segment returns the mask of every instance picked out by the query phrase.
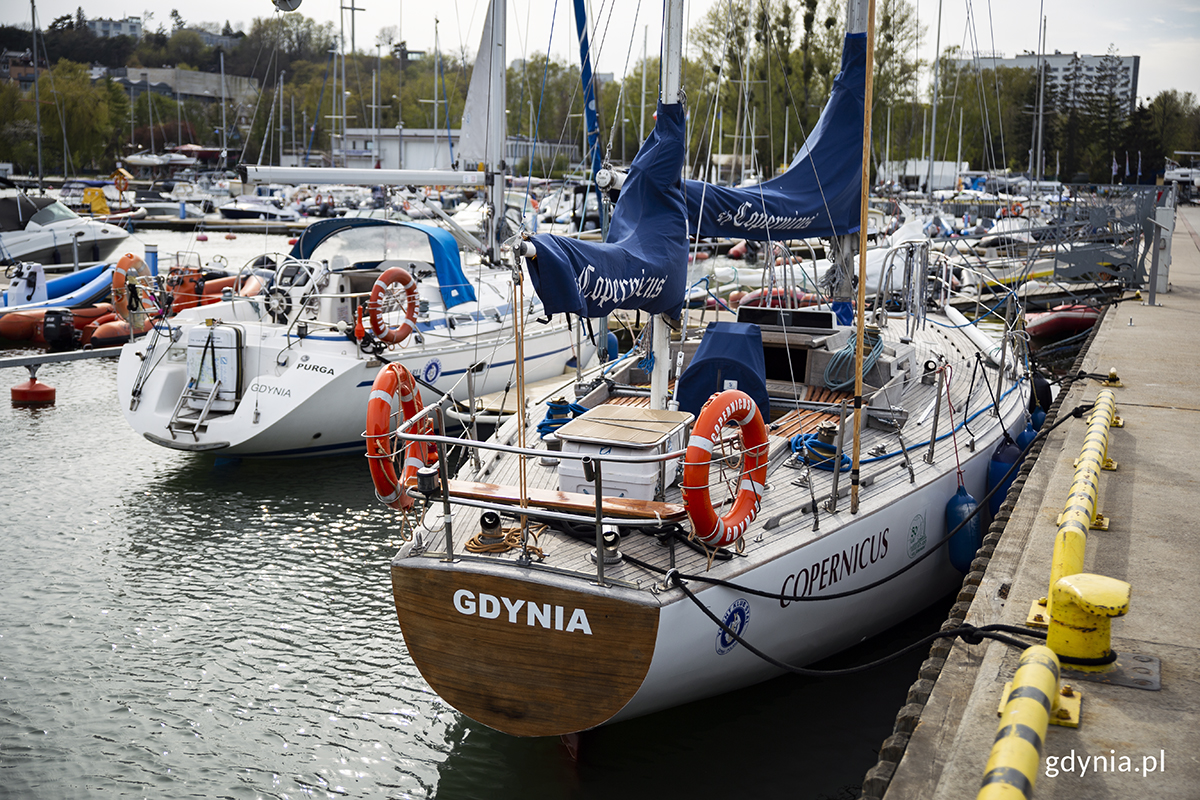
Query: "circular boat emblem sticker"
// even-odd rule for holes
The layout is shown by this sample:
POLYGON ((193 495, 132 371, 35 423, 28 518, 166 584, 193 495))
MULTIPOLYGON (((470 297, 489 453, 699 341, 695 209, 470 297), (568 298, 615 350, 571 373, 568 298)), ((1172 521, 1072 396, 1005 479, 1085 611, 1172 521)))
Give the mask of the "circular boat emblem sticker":
POLYGON ((423 368, 421 373, 423 380, 429 383, 435 382, 442 372, 442 366, 439 359, 433 358, 428 361, 423 368))
MULTIPOLYGON (((725 613, 723 619, 724 624, 735 633, 741 636, 748 626, 750 615, 750 607, 747 600, 740 598, 731 604, 725 613)), ((716 651, 719 655, 723 655, 731 650, 736 646, 737 642, 723 630, 719 630, 716 641, 716 651)))
POLYGON ((913 519, 910 525, 907 550, 908 556, 911 559, 923 552, 926 548, 927 541, 926 539, 925 520, 922 514, 918 514, 913 519))

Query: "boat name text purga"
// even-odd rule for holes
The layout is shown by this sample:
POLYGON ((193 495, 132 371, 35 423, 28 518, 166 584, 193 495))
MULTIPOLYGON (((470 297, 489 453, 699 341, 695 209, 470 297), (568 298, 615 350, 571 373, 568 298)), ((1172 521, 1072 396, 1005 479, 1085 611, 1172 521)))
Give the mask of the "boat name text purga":
POLYGON ((587 635, 593 635, 584 608, 572 608, 569 620, 564 627, 565 608, 560 605, 540 604, 520 599, 514 600, 485 593, 480 593, 477 601, 474 593, 465 589, 460 589, 455 592, 453 601, 455 609, 463 615, 472 616, 477 615, 484 619, 498 619, 501 614, 501 606, 507 610, 508 621, 513 624, 517 624, 522 605, 526 607, 525 624, 531 627, 538 625, 544 628, 568 632, 580 631, 587 635))
POLYGON ((315 363, 310 363, 300 362, 296 364, 296 368, 306 370, 332 375, 336 374, 335 370, 331 367, 315 363))
MULTIPOLYGON (((889 544, 887 539, 890 529, 885 529, 852 546, 785 577, 780 595, 796 598, 811 596, 813 589, 822 590, 855 573, 860 569, 866 569, 886 556, 889 544)), ((780 599, 780 606, 785 608, 792 604, 790 600, 780 599)))
POLYGON ((752 211, 751 203, 743 203, 735 213, 724 211, 718 213, 717 220, 719 224, 728 224, 747 229, 761 230, 769 228, 775 230, 799 230, 809 227, 816 219, 816 215, 802 216, 787 216, 769 215, 759 211, 752 211))

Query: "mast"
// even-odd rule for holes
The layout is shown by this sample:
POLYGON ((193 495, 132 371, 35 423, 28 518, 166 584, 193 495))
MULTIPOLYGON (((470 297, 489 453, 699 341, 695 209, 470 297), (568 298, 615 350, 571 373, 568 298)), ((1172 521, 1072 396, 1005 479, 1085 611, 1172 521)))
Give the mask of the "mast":
MULTIPOLYGON (((865 296, 868 204, 872 92, 873 88, 873 49, 875 6, 874 0, 867 0, 866 30, 867 34, 864 106, 864 121, 862 144, 862 175, 859 242, 859 266, 855 320, 856 324, 854 421, 853 436, 850 511, 857 514, 859 505, 860 465, 863 381, 865 296)), ((851 3, 849 10, 848 31, 857 31, 855 15, 861 12, 861 0, 851 3)), ((929 177, 932 183, 932 160, 929 177)))
MULTIPOLYGON (((681 103, 683 0, 665 0, 661 68, 661 98, 664 106, 681 103)), ((654 359, 651 375, 650 409, 665 410, 670 372, 670 330, 665 316, 660 314, 652 319, 651 349, 654 359)))
POLYGON ((489 107, 486 170, 491 180, 492 213, 488 218, 485 244, 490 260, 499 259, 499 233, 505 210, 505 180, 506 166, 504 152, 507 131, 506 118, 507 101, 506 88, 506 42, 507 4, 502 0, 494 0, 488 5, 491 16, 491 41, 489 45, 492 50, 490 62, 491 92, 492 101, 489 107))
POLYGON ((278 84, 279 112, 279 165, 283 166, 284 146, 284 117, 283 94, 285 71, 280 70, 278 84))
POLYGON ((643 52, 642 73, 641 96, 641 103, 639 123, 639 150, 645 139, 645 121, 646 99, 646 74, 648 70, 647 52, 648 30, 648 25, 644 27, 643 52))
POLYGON ((590 178, 597 200, 599 212, 601 216, 601 231, 607 228, 603 193, 596 181, 596 176, 601 168, 601 156, 599 148, 599 126, 595 85, 591 62, 590 46, 587 28, 587 17, 583 0, 575 0, 574 8, 581 60, 581 82, 584 94, 584 112, 583 117, 586 134, 586 147, 590 157, 590 178))
POLYGON ((1039 61, 1038 114, 1036 130, 1035 166, 1030 172, 1036 181, 1040 182, 1043 177, 1042 157, 1043 139, 1044 86, 1046 69, 1044 55, 1046 47, 1046 18, 1043 17, 1041 44, 1039 51, 1039 61))
MULTIPOLYGON (((939 85, 940 51, 940 32, 942 5, 942 0, 939 0, 938 27, 935 41, 934 80, 932 104, 932 117, 929 140, 929 165, 927 181, 927 197, 932 198, 934 189, 933 184, 936 137, 939 85)), ((873 41, 868 46, 868 69, 873 61, 873 41)), ((869 71, 867 84, 870 88, 872 81, 869 71)), ((873 19, 871 25, 873 34, 873 19)), ((874 8, 872 2, 872 14, 874 8)))
POLYGON ((32 55, 33 63, 36 124, 36 135, 38 166, 38 186, 39 194, 44 194, 43 179, 42 144, 40 111, 37 36, 37 24, 35 0, 31 0, 32 55))
POLYGON ((224 64, 224 53, 222 49, 220 53, 221 85, 222 97, 222 115, 221 168, 224 168, 227 157, 227 127, 226 112, 227 108, 226 87, 224 64))

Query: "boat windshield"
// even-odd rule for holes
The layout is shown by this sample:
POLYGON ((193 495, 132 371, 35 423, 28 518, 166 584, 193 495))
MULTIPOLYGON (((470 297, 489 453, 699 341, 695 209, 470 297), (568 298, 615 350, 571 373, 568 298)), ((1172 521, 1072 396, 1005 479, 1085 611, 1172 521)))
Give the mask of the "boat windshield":
POLYGON ((433 264, 434 256, 429 237, 417 228, 385 225, 376 227, 363 227, 347 229, 330 236, 315 247, 310 257, 314 261, 327 261, 332 268, 337 269, 360 263, 377 263, 384 260, 418 261, 433 264))
POLYGON ((44 226, 54 222, 65 221, 79 218, 77 214, 61 203, 56 201, 38 210, 30 219, 30 221, 44 226))

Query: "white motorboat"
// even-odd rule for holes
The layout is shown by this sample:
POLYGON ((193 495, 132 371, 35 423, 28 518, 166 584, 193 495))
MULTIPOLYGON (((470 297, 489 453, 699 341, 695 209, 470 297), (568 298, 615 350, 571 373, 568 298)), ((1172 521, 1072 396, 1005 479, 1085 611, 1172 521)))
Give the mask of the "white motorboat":
MULTIPOLYGON (((521 246, 547 312, 578 310, 584 316, 635 306, 654 315, 647 346, 597 380, 500 427, 491 439, 465 442, 480 454, 454 474, 446 463, 423 467, 427 446, 464 442, 426 433, 439 410, 395 402, 403 376, 382 376, 366 408, 373 477, 381 494, 394 474, 411 505, 397 529, 408 539, 392 561, 392 588, 407 655, 442 699, 480 723, 520 737, 568 734, 744 687, 857 644, 934 602, 959 582, 977 547, 982 523, 963 494, 984 499, 990 462, 1013 464, 1011 438, 1026 425, 1029 385, 1009 340, 1006 355, 942 301, 947 278, 929 275, 927 239, 898 244, 891 261, 905 265, 884 305, 868 311, 864 279, 859 279, 855 325, 842 325, 833 309, 740 309, 738 323, 713 323, 698 342, 671 342, 667 318, 678 317, 685 293, 688 235, 718 235, 721 221, 771 220, 746 234, 767 238, 772 223, 804 220, 805 234, 856 238, 860 215, 853 193, 839 200, 861 177, 861 151, 845 156, 846 142, 862 141, 866 2, 852 5, 842 67, 831 99, 787 182, 774 178, 746 191, 710 192, 711 218, 692 205, 693 181, 684 197, 679 178, 684 160, 684 115, 679 93, 680 35, 664 36, 662 94, 655 127, 630 169, 605 244, 540 235, 521 246), (820 174, 829 203, 803 188, 805 177, 820 174), (773 208, 775 192, 815 198, 773 208), (652 360, 647 391, 641 366, 652 360)), ((682 0, 667 0, 666 21, 682 22, 682 0)))
MULTIPOLYGON (((478 265, 463 268, 454 238, 440 228, 372 219, 320 220, 305 230, 290 255, 258 258, 221 302, 183 311, 157 325, 146 338, 123 348, 118 369, 118 393, 125 418, 137 433, 162 447, 227 456, 292 457, 363 451, 364 406, 376 375, 389 363, 400 362, 422 381, 429 401, 449 392, 459 400, 505 389, 513 380, 517 348, 513 319, 541 317, 541 303, 515 298, 511 271, 478 265)), ((562 317, 531 330, 523 342, 526 371, 541 379, 559 375, 578 357, 589 358, 595 348, 577 342, 577 332, 562 317)))
POLYGON ((300 214, 293 208, 283 206, 269 199, 250 195, 244 195, 233 199, 221 205, 217 209, 223 218, 235 220, 260 220, 276 222, 295 222, 300 220, 300 214))
POLYGON ((124 244, 129 235, 125 229, 106 223, 81 217, 57 200, 49 197, 31 197, 18 191, 0 197, 0 263, 38 262, 49 269, 59 265, 99 263, 110 259, 124 244))

